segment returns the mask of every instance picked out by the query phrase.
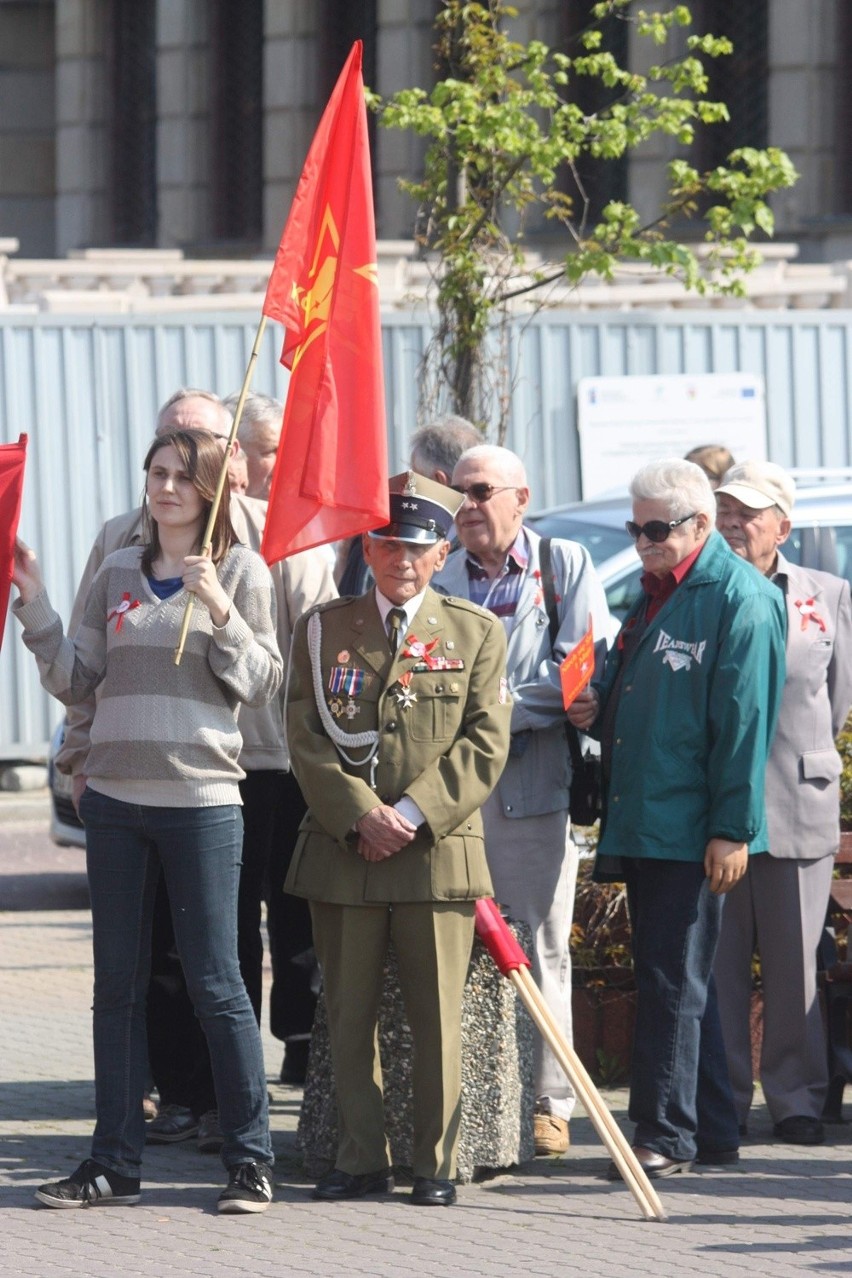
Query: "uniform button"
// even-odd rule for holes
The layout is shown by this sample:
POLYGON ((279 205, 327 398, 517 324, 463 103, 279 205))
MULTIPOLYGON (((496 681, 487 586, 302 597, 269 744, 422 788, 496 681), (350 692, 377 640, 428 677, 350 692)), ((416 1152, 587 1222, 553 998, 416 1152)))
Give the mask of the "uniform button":
POLYGON ((389 804, 391 800, 389 794, 381 794, 380 797, 383 804, 389 804))
POLYGON ((435 693, 444 693, 444 684, 439 684, 435 686, 435 693))
POLYGON ((613 803, 617 803, 616 804, 620 802, 620 796, 616 795, 612 798, 613 803))
POLYGON ((620 746, 623 742, 622 743, 622 738, 618 737, 620 738, 616 738, 615 744, 620 746))
POLYGON ((624 691, 627 692, 631 692, 632 690, 632 685, 626 685, 624 691))
POLYGON ((467 821, 466 826, 467 830, 472 830, 472 823, 467 821))
POLYGON ((395 731, 397 727, 397 721, 389 721, 386 725, 386 731, 391 733, 395 731))
POLYGON ((511 804, 507 804, 506 807, 506 811, 510 813, 513 809, 513 808, 511 804))

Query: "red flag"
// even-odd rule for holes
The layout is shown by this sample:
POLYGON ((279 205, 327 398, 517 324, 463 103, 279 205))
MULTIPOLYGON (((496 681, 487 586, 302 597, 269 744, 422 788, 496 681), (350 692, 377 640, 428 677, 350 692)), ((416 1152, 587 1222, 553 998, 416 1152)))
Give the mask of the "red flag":
POLYGON ((361 68, 362 44, 355 42, 312 141, 277 253, 262 312, 284 324, 286 331, 281 360, 291 371, 280 445, 272 481, 262 551, 269 563, 306 548, 351 536, 389 522, 387 455, 375 234, 366 111, 361 68))
POLYGON ((559 666, 563 703, 566 711, 579 693, 589 684, 594 673, 594 641, 592 619, 590 614, 588 630, 559 666))
POLYGON ((2 642, 10 592, 13 566, 13 551, 19 520, 22 498, 27 436, 22 433, 17 444, 0 445, 0 646, 2 642))

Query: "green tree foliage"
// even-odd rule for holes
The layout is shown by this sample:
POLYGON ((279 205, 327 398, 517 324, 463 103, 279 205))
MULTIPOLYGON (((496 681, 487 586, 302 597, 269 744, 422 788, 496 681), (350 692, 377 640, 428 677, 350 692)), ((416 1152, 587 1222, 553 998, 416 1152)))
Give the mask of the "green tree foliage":
POLYGON ((655 136, 665 135, 687 154, 699 130, 729 119, 726 104, 708 100, 707 61, 733 52, 727 38, 692 33, 690 8, 678 2, 648 10, 630 0, 605 0, 592 6, 590 22, 565 53, 537 41, 521 45, 507 30, 518 12, 502 0, 443 0, 435 25, 439 76, 431 91, 410 87, 385 100, 368 95, 382 126, 413 131, 427 141, 423 176, 401 184, 418 204, 416 238, 434 266, 439 321, 427 361, 424 407, 435 409, 443 386, 453 410, 483 424, 493 412, 485 343, 489 332, 504 331, 511 301, 555 281, 553 270, 530 273, 524 266, 525 231, 533 214, 564 228, 566 249, 557 277, 575 285, 591 274, 609 280, 617 264, 628 259, 652 265, 698 292, 742 292, 742 276, 761 260, 748 241, 755 232, 772 233, 773 220, 766 196, 797 180, 789 158, 779 148, 738 148, 723 165, 701 172, 683 157, 668 164, 668 193, 663 205, 645 220, 631 203, 611 199, 594 218, 577 168, 590 160, 615 163, 655 136), (614 21, 629 23, 634 42, 649 42, 660 60, 643 75, 630 70, 607 51, 604 33, 614 21), (702 259, 671 230, 699 212, 709 250, 702 259), (592 81, 604 106, 590 112, 579 105, 592 81))

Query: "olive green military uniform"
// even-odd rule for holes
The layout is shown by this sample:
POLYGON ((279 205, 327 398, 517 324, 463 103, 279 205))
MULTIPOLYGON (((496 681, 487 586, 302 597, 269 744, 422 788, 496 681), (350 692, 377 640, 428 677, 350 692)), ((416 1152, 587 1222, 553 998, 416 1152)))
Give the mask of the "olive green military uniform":
POLYGON ((499 620, 465 600, 443 597, 427 588, 420 609, 393 658, 373 593, 320 606, 319 673, 312 672, 308 635, 317 622, 304 617, 295 630, 288 697, 288 731, 293 767, 309 805, 284 888, 311 901, 315 942, 323 973, 340 1120, 337 1168, 355 1174, 380 1170, 390 1163, 384 1127, 376 1021, 388 937, 393 939, 399 960, 400 980, 414 1039, 414 1175, 442 1179, 454 1177, 461 1090, 460 1033, 461 1002, 473 938, 475 899, 491 894, 479 808, 502 772, 508 749, 510 713, 505 677, 506 640, 499 620), (426 817, 413 842, 385 860, 369 863, 359 855, 355 823, 374 806, 396 803, 406 793, 426 817), (319 695, 333 735, 375 734, 376 745, 341 745, 349 761, 341 756, 317 708, 319 695))

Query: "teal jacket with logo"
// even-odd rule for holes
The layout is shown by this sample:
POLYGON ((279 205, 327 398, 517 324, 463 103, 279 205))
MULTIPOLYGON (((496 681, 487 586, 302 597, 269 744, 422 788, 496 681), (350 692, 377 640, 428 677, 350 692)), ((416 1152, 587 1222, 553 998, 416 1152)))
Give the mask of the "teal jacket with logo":
MULTIPOLYGON (((715 530, 688 574, 656 614, 629 657, 622 678, 613 731, 611 766, 598 850, 600 856, 630 856, 700 862, 712 837, 748 843, 751 853, 769 848, 764 803, 765 771, 785 679, 786 617, 782 592, 732 551, 715 530)), ((609 653, 602 681, 596 687, 604 707, 625 656, 617 643, 609 653)), ((641 598, 625 621, 625 629, 644 607, 641 598)))

